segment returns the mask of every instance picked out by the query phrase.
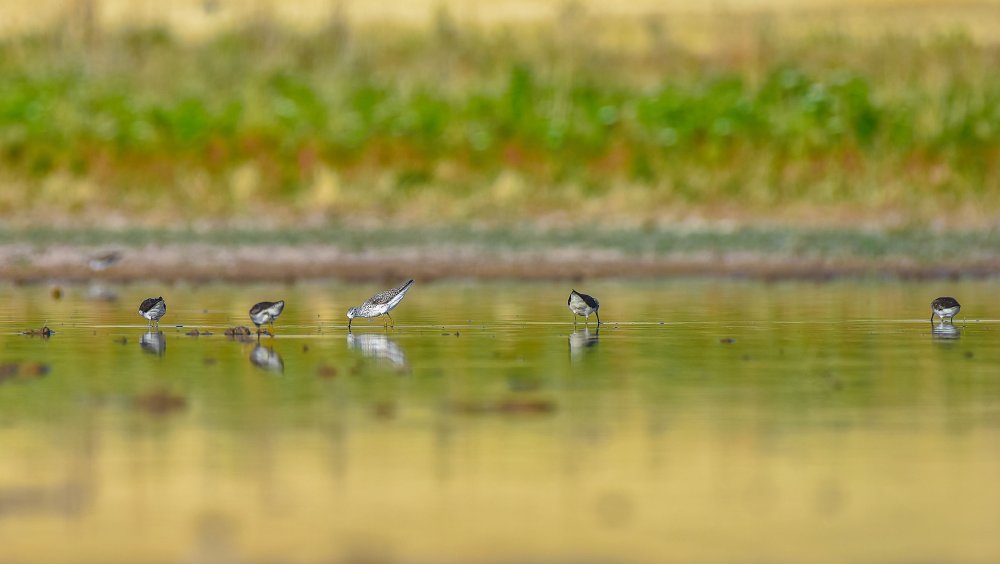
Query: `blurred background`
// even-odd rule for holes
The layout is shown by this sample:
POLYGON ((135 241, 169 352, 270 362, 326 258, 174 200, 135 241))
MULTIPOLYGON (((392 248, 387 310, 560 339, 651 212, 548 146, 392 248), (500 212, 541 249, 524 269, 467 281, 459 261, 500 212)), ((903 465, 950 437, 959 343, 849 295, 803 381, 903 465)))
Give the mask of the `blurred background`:
POLYGON ((0 24, 0 218, 7 229, 49 227, 245 228, 272 229, 330 226, 524 225, 557 228, 657 229, 708 225, 965 229, 994 227, 1000 207, 1000 3, 993 1, 920 2, 888 0, 735 0, 693 4, 674 0, 625 2, 456 0, 363 2, 347 0, 249 1, 38 0, 29 4, 3 0, 0 24))
POLYGON ((1000 562, 1000 398, 997 281, 1000 265, 1000 0, 717 0, 712 2, 559 0, 33 0, 0 0, 0 453, 0 560, 24 562, 825 562, 1000 562), (417 282, 387 329, 380 320, 345 322, 346 309, 411 278, 417 282), (288 300, 273 337, 227 337, 257 301, 288 300), (600 299, 603 325, 576 323, 566 305, 571 287, 600 299), (927 326, 935 296, 955 296, 962 305, 959 321, 927 326), (154 295, 170 303, 161 328, 149 329, 135 308, 154 295))

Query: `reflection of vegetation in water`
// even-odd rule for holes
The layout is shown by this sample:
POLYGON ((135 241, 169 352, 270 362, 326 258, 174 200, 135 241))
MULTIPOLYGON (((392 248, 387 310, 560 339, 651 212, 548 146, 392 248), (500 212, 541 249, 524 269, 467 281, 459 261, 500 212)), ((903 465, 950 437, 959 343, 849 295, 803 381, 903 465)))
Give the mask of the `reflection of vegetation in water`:
MULTIPOLYGON (((818 377, 828 372, 859 384, 837 400, 864 403, 866 395, 883 386, 899 395, 922 393, 918 390, 895 389, 895 384, 849 368, 861 362, 904 367, 914 363, 894 343, 865 345, 863 328, 871 325, 873 343, 892 339, 893 331, 879 332, 880 320, 920 320, 912 329, 920 343, 926 343, 928 297, 942 293, 940 283, 789 283, 765 285, 740 282, 593 283, 593 292, 602 296, 610 320, 648 324, 636 326, 607 323, 601 327, 598 347, 596 328, 574 330, 566 314, 564 284, 426 284, 397 318, 397 328, 388 335, 379 327, 357 331, 348 340, 342 315, 349 296, 367 292, 366 287, 313 284, 286 287, 288 333, 270 343, 232 341, 220 329, 245 316, 246 304, 275 290, 272 286, 177 288, 162 292, 182 306, 175 321, 185 327, 161 329, 156 342, 169 342, 169 351, 161 360, 139 352, 149 344, 144 324, 126 304, 150 288, 127 286, 118 288, 122 303, 86 301, 86 287, 68 287, 61 300, 53 300, 45 287, 0 289, 3 319, 17 319, 3 335, 4 362, 45 362, 47 389, 72 390, 73 380, 57 376, 92 370, 94 391, 140 388, 145 379, 189 385, 213 396, 222 388, 234 392, 248 384, 243 380, 261 375, 251 362, 280 355, 287 375, 309 375, 292 383, 311 395, 323 379, 315 374, 334 370, 336 383, 379 364, 360 362, 368 356, 410 366, 419 397, 430 402, 454 392, 476 395, 549 385, 549 378, 568 375, 566 348, 587 350, 586 361, 572 368, 572 373, 645 374, 670 374, 668 380, 640 379, 643 386, 684 386, 708 373, 719 384, 752 391, 761 401, 782 403, 782 398, 764 393, 771 384, 807 391, 816 381, 809 379, 774 381, 757 372, 759 363, 776 364, 768 373, 773 376, 808 373, 818 377), (23 325, 40 325, 45 319, 57 334, 45 341, 16 334, 23 325), (499 370, 501 378, 460 380, 469 374, 478 374, 480 365, 499 370), (420 380, 421 368, 430 365, 445 379, 420 380), (214 335, 202 337, 185 336, 192 326, 211 329, 214 335), (839 337, 845 319, 859 329, 848 338, 839 337), (714 322, 724 324, 708 333, 698 324, 714 322), (91 324, 122 328, 80 329, 91 324), (519 326, 524 321, 546 322, 542 325, 519 326), (442 330, 425 328, 439 324, 449 327, 442 330)), ((1000 318, 1000 310, 993 307, 990 282, 947 283, 948 289, 962 300, 970 320, 1000 318)), ((932 348, 918 361, 930 371, 944 370, 953 359, 937 356, 932 348)), ((77 401, 71 392, 64 397, 57 393, 45 402, 77 401)), ((964 370, 979 374, 986 366, 976 361, 964 370)), ((241 410, 239 403, 222 402, 214 408, 241 410)), ((992 358, 990 350, 975 352, 977 361, 992 358)))
POLYGON ((670 32, 654 25, 627 30, 628 45, 589 33, 554 33, 564 21, 498 30, 450 26, 447 34, 419 28, 372 32, 362 29, 300 35, 265 26, 248 26, 199 42, 180 42, 164 29, 113 31, 85 45, 64 41, 62 30, 9 40, 0 45, 0 150, 10 181, 0 197, 0 211, 118 209, 137 211, 156 203, 165 222, 197 212, 208 216, 246 213, 259 205, 286 217, 308 213, 398 215, 415 219, 468 218, 513 209, 532 217, 596 199, 600 205, 576 208, 577 218, 599 214, 648 219, 678 206, 748 205, 765 212, 776 204, 845 205, 857 209, 899 208, 929 219, 943 206, 953 211, 972 196, 987 210, 997 191, 1000 82, 993 49, 964 35, 864 37, 775 32, 765 20, 731 20, 707 53, 671 40, 670 32))
MULTIPOLYGON (((406 352, 407 376, 390 375, 327 320, 343 317, 343 299, 368 287, 294 285, 283 289, 288 301, 280 337, 259 345, 226 339, 221 330, 273 287, 207 285, 166 289, 181 328, 165 327, 170 353, 157 359, 135 345, 144 328, 129 305, 151 288, 123 285, 120 304, 86 300, 86 287, 68 287, 59 301, 51 299, 45 287, 0 288, 0 387, 1 490, 4 504, 4 556, 48 560, 120 561, 123 539, 151 560, 183 560, 213 542, 244 560, 267 559, 292 538, 297 559, 354 560, 374 546, 390 546, 422 560, 474 559, 484 551, 513 561, 535 554, 655 561, 665 552, 687 561, 744 558, 808 560, 819 550, 849 560, 873 547, 904 562, 926 554, 984 554, 995 548, 996 457, 999 349, 992 338, 994 323, 969 323, 961 339, 944 344, 927 337, 927 297, 941 294, 940 283, 765 284, 663 280, 644 283, 592 283, 611 319, 601 327, 599 346, 588 346, 587 329, 576 333, 566 318, 564 284, 427 284, 409 300, 393 332, 365 331, 376 354, 393 343, 406 352), (253 363, 280 349, 285 377, 270 377, 253 363), (18 329, 47 320, 59 330, 48 341, 16 334, 18 329), (711 532, 711 554, 702 541, 659 534, 663 529, 711 532), (585 354, 575 363, 566 353, 582 337, 585 354), (213 328, 211 336, 187 337, 188 326, 213 328), (747 538, 769 538, 780 524, 781 541, 745 543, 747 538), (629 535, 629 543, 604 543, 610 535, 629 535), (900 520, 901 498, 915 516, 900 520), (835 520, 836 534, 823 532, 835 520)), ((992 281, 947 283, 974 320, 1000 318, 992 281)))

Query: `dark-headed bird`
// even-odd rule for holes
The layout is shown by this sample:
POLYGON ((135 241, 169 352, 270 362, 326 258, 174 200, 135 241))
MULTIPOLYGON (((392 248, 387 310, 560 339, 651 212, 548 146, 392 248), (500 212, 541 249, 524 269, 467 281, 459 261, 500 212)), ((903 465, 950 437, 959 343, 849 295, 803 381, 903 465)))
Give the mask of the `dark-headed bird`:
POLYGON ((158 326, 159 319, 165 315, 166 311, 166 305, 162 296, 155 298, 146 298, 140 305, 138 311, 139 315, 150 321, 150 325, 154 323, 158 326))
POLYGON ((597 321, 599 326, 601 323, 598 311, 600 306, 599 301, 592 296, 580 293, 573 288, 567 302, 568 307, 574 314, 574 324, 576 324, 576 316, 585 316, 585 325, 589 320, 589 315, 593 314, 597 315, 597 321))
POLYGON ((952 321, 955 315, 959 313, 961 307, 958 301, 952 297, 940 297, 932 301, 931 305, 932 313, 930 320, 932 323, 936 314, 942 322, 952 321))
POLYGON ((274 331, 273 323, 282 312, 285 303, 282 299, 276 302, 261 302, 254 305, 249 311, 250 318, 257 327, 257 334, 260 335, 260 325, 269 324, 271 331, 270 333, 273 337, 274 331))

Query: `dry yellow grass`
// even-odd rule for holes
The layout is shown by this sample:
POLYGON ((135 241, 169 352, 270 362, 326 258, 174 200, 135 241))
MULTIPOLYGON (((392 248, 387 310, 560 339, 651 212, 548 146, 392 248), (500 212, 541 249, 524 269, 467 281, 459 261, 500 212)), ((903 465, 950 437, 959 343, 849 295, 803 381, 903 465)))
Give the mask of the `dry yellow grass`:
POLYGON ((374 3, 361 0, 300 0, 284 2, 269 0, 179 0, 168 3, 152 0, 39 0, 29 3, 12 0, 0 0, 0 36, 61 25, 67 26, 94 25, 100 28, 163 25, 182 36, 196 38, 245 24, 249 20, 264 17, 304 31, 313 31, 334 20, 345 19, 353 24, 376 24, 433 25, 443 12, 456 21, 474 25, 517 25, 556 19, 570 15, 604 22, 688 18, 692 39, 719 25, 725 25, 727 15, 770 17, 785 33, 813 29, 818 25, 853 33, 933 33, 961 28, 982 41, 996 41, 1000 35, 1000 0, 964 0, 937 2, 914 0, 734 0, 694 3, 677 0, 635 0, 619 4, 593 0, 388 0, 374 3))

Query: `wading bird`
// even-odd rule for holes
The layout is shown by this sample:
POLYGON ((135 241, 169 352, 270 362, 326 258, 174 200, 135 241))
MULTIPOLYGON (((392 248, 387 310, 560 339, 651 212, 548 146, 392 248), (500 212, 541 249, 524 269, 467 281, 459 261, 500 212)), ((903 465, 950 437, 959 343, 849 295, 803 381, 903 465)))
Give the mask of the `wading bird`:
POLYGON ((274 336, 274 327, 273 323, 282 312, 285 303, 282 299, 276 302, 261 302, 254 305, 249 311, 250 318, 257 327, 257 334, 260 335, 260 326, 266 324, 270 325, 270 335, 274 336))
POLYGON ((932 323, 936 314, 942 322, 953 321, 954 316, 958 314, 961 306, 955 298, 951 297, 939 297, 933 301, 931 305, 932 313, 930 320, 932 323))
POLYGON ((599 301, 592 296, 580 293, 573 289, 568 299, 567 304, 569 308, 574 314, 574 326, 576 323, 576 316, 585 316, 585 325, 589 320, 589 315, 593 314, 597 315, 597 321, 599 326, 601 323, 598 311, 600 306, 599 301))
POLYGON ((414 281, 412 279, 399 287, 383 291, 376 294, 359 306, 351 308, 347 311, 347 316, 349 320, 348 328, 350 332, 352 320, 357 317, 368 318, 378 317, 385 314, 389 319, 388 323, 394 324, 389 312, 398 305, 414 281))
POLYGON ((139 305, 138 314, 150 321, 150 325, 154 322, 158 328, 159 319, 165 315, 166 311, 166 304, 162 296, 155 298, 147 298, 139 305))

